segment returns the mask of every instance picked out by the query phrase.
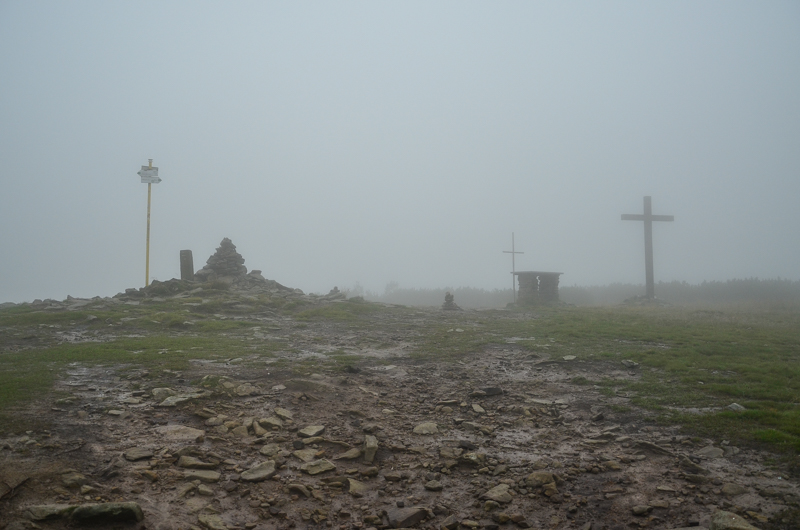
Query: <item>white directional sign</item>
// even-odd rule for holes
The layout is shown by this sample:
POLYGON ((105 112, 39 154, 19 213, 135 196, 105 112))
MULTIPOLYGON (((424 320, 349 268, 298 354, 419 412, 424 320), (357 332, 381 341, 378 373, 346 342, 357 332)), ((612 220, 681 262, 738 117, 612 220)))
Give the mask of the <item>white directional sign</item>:
POLYGON ((158 177, 158 168, 156 167, 144 166, 144 164, 138 174, 141 178, 141 182, 150 184, 155 183, 159 183, 162 179, 158 177))

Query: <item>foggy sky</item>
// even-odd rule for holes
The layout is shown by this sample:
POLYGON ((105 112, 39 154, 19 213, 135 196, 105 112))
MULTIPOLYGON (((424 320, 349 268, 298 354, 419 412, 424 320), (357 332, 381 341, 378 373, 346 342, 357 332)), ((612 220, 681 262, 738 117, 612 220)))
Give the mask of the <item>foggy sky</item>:
POLYGON ((153 187, 150 272, 156 280, 179 277, 179 249, 192 249, 197 270, 225 237, 231 237, 250 269, 260 269, 266 277, 311 293, 360 285, 379 292, 392 280, 404 287, 455 287, 510 288, 510 233, 516 233, 517 270, 560 270, 565 284, 644 283, 643 223, 619 220, 622 213, 642 213, 642 196, 652 195, 654 214, 675 215, 675 223, 654 223, 655 281, 702 281, 752 277, 800 279, 800 4, 796 2, 677 1, 661 2, 144 2, 4 0, 0 12, 0 302, 112 294, 145 284, 146 188, 135 172, 152 157, 164 181, 153 187))

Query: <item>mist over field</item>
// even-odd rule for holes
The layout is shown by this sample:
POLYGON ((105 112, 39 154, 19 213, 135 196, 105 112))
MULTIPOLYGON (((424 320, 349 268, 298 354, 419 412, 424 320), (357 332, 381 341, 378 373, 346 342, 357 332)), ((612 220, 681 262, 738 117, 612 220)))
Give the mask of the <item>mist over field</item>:
POLYGON ((673 285, 761 278, 794 290, 800 277, 800 5, 796 2, 427 2, 26 2, 0 2, 0 302, 52 298, 106 296, 144 285, 147 188, 136 173, 151 157, 163 181, 152 188, 150 280, 179 277, 179 250, 192 249, 197 270, 227 236, 233 241, 248 267, 287 286, 324 294, 334 287, 386 295, 387 288, 440 290, 448 287, 500 292, 511 290, 511 233, 515 233, 516 270, 560 271, 563 299, 571 286, 639 285, 644 282, 643 222, 621 221, 621 214, 642 214, 643 196, 652 196, 654 214, 675 216, 674 222, 654 222, 655 281, 673 285))

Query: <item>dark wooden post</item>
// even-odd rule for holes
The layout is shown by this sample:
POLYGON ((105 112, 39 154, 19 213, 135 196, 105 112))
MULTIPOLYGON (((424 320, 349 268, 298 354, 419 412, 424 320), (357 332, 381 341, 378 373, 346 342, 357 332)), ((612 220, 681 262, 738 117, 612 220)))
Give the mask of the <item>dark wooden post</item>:
POLYGON ((644 226, 646 277, 646 296, 650 299, 654 298, 653 246, 652 237, 652 225, 653 221, 674 221, 674 216, 670 215, 652 215, 651 196, 644 196, 644 214, 622 214, 621 220, 629 220, 644 221, 644 226))
POLYGON ((180 250, 180 262, 181 280, 193 280, 194 278, 193 258, 191 250, 180 250))

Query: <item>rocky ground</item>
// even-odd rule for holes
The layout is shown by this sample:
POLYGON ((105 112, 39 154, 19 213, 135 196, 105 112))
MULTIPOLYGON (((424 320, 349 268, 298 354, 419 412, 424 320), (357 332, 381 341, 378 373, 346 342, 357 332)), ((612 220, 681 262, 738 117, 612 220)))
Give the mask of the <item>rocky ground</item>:
MULTIPOLYGON (((241 339, 254 344, 280 339, 285 346, 275 356, 195 361, 187 370, 154 375, 142 368, 124 370, 73 363, 56 383, 60 398, 30 403, 15 413, 37 419, 39 430, 12 433, 0 439, 0 528, 70 528, 94 521, 103 527, 163 529, 418 528, 428 529, 573 528, 587 530, 638 528, 782 528, 774 517, 800 502, 798 484, 768 467, 769 455, 734 447, 723 440, 699 439, 682 434, 676 427, 658 425, 624 395, 606 395, 600 388, 575 381, 640 377, 633 363, 583 360, 549 351, 547 341, 534 351, 523 345, 534 337, 498 337, 488 345, 454 361, 413 355, 423 340, 422 323, 438 322, 455 335, 486 319, 486 312, 421 310, 375 312, 364 317, 364 326, 321 319, 298 322, 286 313, 256 317, 261 324, 241 331, 241 339), (323 362, 334 352, 358 362, 323 362), (97 504, 111 512, 101 515, 84 506, 97 504)), ((104 340, 77 327, 57 330, 67 340, 104 340)), ((492 320, 536 318, 536 313, 494 312, 492 320)))

